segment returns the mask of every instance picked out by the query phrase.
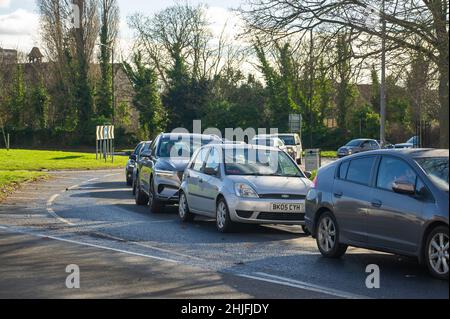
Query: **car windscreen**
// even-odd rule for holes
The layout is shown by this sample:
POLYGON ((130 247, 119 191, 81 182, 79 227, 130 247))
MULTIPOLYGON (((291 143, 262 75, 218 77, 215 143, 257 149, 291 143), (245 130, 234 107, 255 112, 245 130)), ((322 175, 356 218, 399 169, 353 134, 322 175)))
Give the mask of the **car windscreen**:
POLYGON ((446 191, 450 190, 449 189, 449 157, 432 157, 428 158, 419 158, 415 160, 423 169, 429 177, 432 182, 438 187, 446 191))
POLYGON ((212 142, 212 138, 208 137, 204 137, 182 136, 166 136, 161 138, 158 145, 157 154, 158 157, 169 158, 191 158, 194 152, 199 148, 212 142))
POLYGON ((362 141, 360 140, 353 140, 349 142, 344 146, 358 146, 360 145, 362 141))
POLYGON ((296 145, 295 139, 294 136, 278 136, 284 143, 286 145, 296 145))
POLYGON ((254 139, 252 142, 252 144, 264 146, 273 146, 275 143, 276 142, 272 139, 254 139))
POLYGON ((297 177, 305 177, 298 167, 286 153, 276 150, 263 150, 239 148, 237 149, 228 149, 224 150, 224 162, 225 174, 230 175, 259 176, 274 176, 297 177))

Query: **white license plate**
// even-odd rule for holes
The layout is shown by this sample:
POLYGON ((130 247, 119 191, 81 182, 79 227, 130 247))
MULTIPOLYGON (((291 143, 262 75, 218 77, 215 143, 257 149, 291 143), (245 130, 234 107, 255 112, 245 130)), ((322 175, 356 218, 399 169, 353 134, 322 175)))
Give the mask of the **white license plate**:
POLYGON ((304 203, 271 203, 271 211, 274 212, 280 212, 299 213, 303 213, 305 212, 305 208, 304 203))

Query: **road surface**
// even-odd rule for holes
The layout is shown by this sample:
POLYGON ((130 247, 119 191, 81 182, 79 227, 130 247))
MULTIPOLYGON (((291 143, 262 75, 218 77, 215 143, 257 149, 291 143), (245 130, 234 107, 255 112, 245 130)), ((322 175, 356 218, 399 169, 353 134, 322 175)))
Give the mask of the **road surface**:
POLYGON ((104 171, 54 172, 50 180, 28 184, 0 204, 0 298, 281 298, 448 298, 448 282, 435 280, 413 259, 359 249, 351 249, 341 260, 330 260, 321 257, 312 238, 305 236, 298 226, 242 226, 233 234, 218 234, 213 220, 198 218, 192 223, 182 224, 176 215, 177 207, 171 207, 162 214, 152 214, 148 208, 135 205, 131 190, 125 184, 123 170, 104 171), (368 289, 366 285, 366 266, 376 264, 380 270, 380 288, 368 289), (78 265, 80 272, 80 289, 67 289, 66 282, 68 265, 78 265))

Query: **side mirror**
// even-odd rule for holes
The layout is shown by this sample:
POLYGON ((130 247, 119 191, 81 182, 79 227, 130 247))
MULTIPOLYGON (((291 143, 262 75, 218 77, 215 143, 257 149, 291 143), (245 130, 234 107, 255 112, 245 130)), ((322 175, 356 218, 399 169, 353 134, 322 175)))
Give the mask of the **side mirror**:
POLYGON ((402 194, 409 195, 413 195, 416 193, 415 190, 415 186, 414 184, 402 181, 395 181, 392 186, 392 190, 397 193, 402 194))
POLYGON ((125 154, 127 156, 131 156, 132 154, 132 152, 130 151, 126 151, 125 154))
POLYGON ((216 169, 209 167, 205 167, 204 170, 204 172, 206 175, 215 176, 219 173, 218 172, 216 169))
POLYGON ((146 151, 146 152, 141 153, 141 158, 149 158, 151 157, 151 153, 150 151, 146 151))
POLYGON ((129 157, 129 159, 136 161, 137 157, 136 154, 130 154, 129 157))
POLYGON ((304 171, 304 176, 305 174, 306 178, 311 179, 312 175, 313 174, 309 171, 304 171))

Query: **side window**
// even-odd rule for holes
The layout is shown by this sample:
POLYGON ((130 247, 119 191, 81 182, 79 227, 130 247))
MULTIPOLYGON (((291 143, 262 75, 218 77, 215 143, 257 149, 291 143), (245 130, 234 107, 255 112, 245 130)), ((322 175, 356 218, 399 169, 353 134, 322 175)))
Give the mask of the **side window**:
POLYGON ((141 147, 142 149, 142 145, 141 143, 139 144, 138 145, 135 149, 133 153, 134 155, 138 155, 140 151, 141 147))
POLYGON ((349 166, 346 180, 348 181, 357 183, 365 185, 369 185, 371 174, 372 169, 375 157, 371 156, 372 157, 365 157, 351 160, 349 166))
POLYGON ((338 178, 341 179, 345 180, 346 178, 349 165, 350 162, 349 161, 345 161, 340 165, 338 174, 338 178))
POLYGON ((413 169, 404 161, 396 158, 385 156, 387 157, 383 157, 380 163, 377 180, 377 187, 388 190, 392 190, 392 184, 396 181, 400 181, 410 183, 415 185, 417 176, 413 169))
POLYGON ((211 168, 217 171, 219 170, 220 162, 220 158, 218 150, 216 148, 212 148, 207 160, 205 167, 211 168))
POLYGON ((374 149, 378 149, 378 145, 377 142, 373 141, 371 141, 371 148, 374 149))
POLYGON ((207 156, 209 151, 209 148, 204 148, 200 150, 195 159, 193 163, 191 168, 196 171, 200 172, 202 169, 207 156))

